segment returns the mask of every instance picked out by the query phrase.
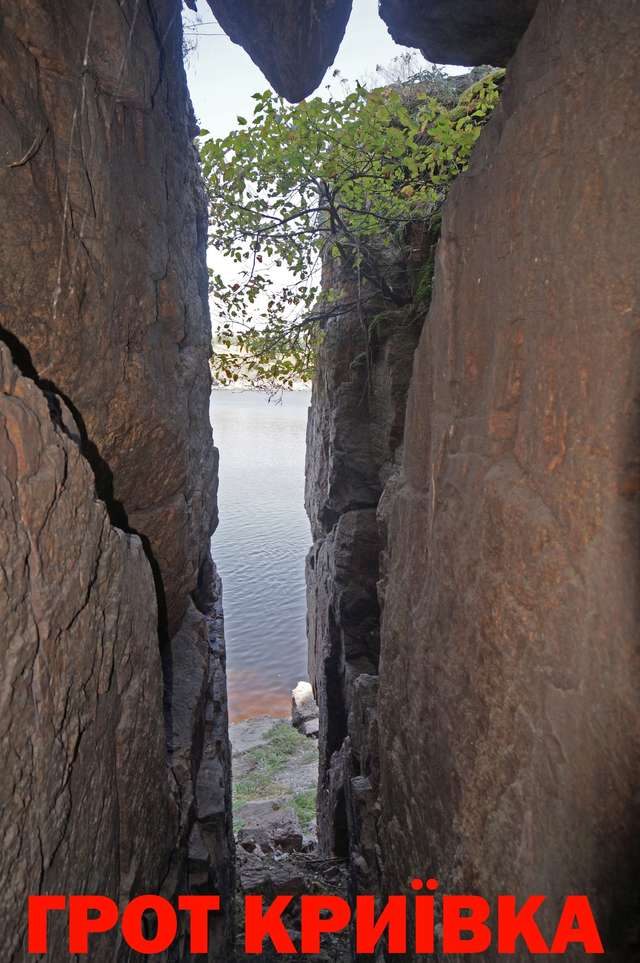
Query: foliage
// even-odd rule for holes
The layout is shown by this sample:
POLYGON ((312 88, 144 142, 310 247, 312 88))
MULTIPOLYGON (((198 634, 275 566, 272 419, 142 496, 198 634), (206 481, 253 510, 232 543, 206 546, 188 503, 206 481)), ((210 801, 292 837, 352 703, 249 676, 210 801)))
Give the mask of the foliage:
POLYGON ((411 99, 412 91, 424 92, 450 107, 454 106, 463 91, 494 71, 490 66, 475 67, 468 73, 461 75, 453 75, 446 73, 443 67, 425 62, 424 57, 416 50, 406 50, 394 58, 389 65, 376 65, 377 87, 382 80, 385 85, 399 89, 411 99))
POLYGON ((238 118, 239 128, 222 139, 209 138, 204 131, 200 149, 210 202, 210 245, 235 264, 239 275, 231 281, 213 270, 210 287, 220 320, 218 336, 223 348, 214 355, 216 373, 224 380, 235 380, 244 366, 251 368, 259 382, 286 387, 310 374, 324 319, 355 310, 372 297, 397 307, 407 302, 407 292, 395 284, 389 271, 390 255, 401 248, 409 225, 418 221, 430 225, 438 213, 451 182, 468 165, 470 154, 482 127, 497 102, 503 71, 494 71, 467 90, 451 107, 422 90, 407 98, 406 91, 389 88, 368 91, 361 86, 341 100, 317 98, 292 106, 268 92, 256 94, 253 119, 238 118), (331 258, 341 262, 333 277, 351 276, 353 284, 320 285, 319 268, 331 258))

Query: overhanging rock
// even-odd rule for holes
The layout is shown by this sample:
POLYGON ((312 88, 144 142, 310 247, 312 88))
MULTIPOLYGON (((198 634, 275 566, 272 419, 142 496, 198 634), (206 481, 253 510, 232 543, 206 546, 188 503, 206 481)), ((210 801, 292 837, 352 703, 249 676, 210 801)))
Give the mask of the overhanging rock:
MULTIPOLYGON (((343 38, 352 7, 352 0, 281 0, 277 3, 265 3, 260 0, 207 0, 220 25, 230 38, 245 49, 275 89, 290 101, 300 101, 313 92, 320 84, 328 67, 333 63, 343 38)), ((395 41, 402 45, 420 48, 427 59, 437 63, 476 65, 489 63, 499 66, 507 63, 524 33, 539 0, 379 0, 379 11, 395 41)))
POLYGON ((262 0, 207 0, 220 25, 234 42, 242 45, 276 90, 290 101, 301 101, 318 87, 327 69, 333 62, 340 46, 352 8, 352 0, 281 0, 277 3, 266 3, 262 0))
POLYGON ((426 58, 432 62, 473 66, 482 64, 505 65, 512 56, 534 13, 539 0, 379 0, 380 13, 395 41, 400 44, 420 48, 426 58))

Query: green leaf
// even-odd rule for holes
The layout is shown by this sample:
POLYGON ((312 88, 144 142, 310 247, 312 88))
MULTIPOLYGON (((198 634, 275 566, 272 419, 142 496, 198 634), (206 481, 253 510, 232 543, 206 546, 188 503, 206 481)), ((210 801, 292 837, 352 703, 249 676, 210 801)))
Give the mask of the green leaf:
MULTIPOLYGON (((311 372, 315 350, 322 339, 321 318, 339 315, 352 287, 384 302, 390 297, 383 284, 390 263, 407 239, 407 226, 414 220, 426 225, 428 235, 437 232, 441 207, 451 182, 468 164, 473 146, 500 96, 495 72, 469 89, 452 107, 421 91, 412 100, 389 88, 370 92, 359 86, 342 100, 318 98, 292 106, 268 91, 254 93, 255 108, 251 123, 239 115, 239 128, 225 137, 198 142, 210 205, 209 244, 232 264, 228 271, 210 277, 211 296, 230 347, 222 360, 214 354, 213 365, 224 365, 224 377, 247 371, 266 382, 284 385, 311 372), (333 281, 320 288, 318 273, 324 259, 333 281), (283 291, 282 273, 286 268, 289 278, 283 291), (328 256, 339 263, 329 268, 328 256)), ((434 69, 430 83, 446 85, 446 77, 434 69)))

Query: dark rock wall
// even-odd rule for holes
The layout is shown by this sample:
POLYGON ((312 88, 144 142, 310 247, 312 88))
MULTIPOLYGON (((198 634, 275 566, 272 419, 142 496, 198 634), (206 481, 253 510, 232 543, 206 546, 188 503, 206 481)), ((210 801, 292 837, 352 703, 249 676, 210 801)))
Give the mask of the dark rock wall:
MULTIPOLYGON (((309 95, 318 87, 337 54, 351 13, 352 0, 280 0, 276 3, 265 3, 260 0, 207 0, 220 25, 233 41, 241 45, 260 68, 278 93, 292 101, 298 101, 309 95)), ((379 0, 379 13, 397 43, 421 49, 427 59, 437 63, 474 65, 491 64, 498 66, 508 63, 540 0, 379 0)), ((195 9, 196 0, 186 0, 187 5, 195 9)))
POLYGON ((233 915, 230 911, 234 890, 234 845, 231 823, 231 757, 228 730, 225 647, 221 580, 210 563, 207 569, 207 579, 213 587, 213 598, 191 603, 180 630, 172 640, 171 677, 169 681, 168 740, 172 770, 178 789, 181 819, 178 849, 182 857, 186 851, 186 877, 181 882, 182 889, 197 894, 217 894, 221 896, 222 912, 209 915, 209 936, 213 959, 226 962, 234 940, 233 915))
POLYGON ((379 7, 380 15, 387 25, 391 35, 397 43, 420 48, 426 58, 436 63, 474 65, 491 64, 498 66, 507 64, 525 31, 540 0, 450 0, 380 0, 379 7))
MULTIPOLYGON (((353 778, 368 773, 367 750, 362 744, 359 710, 353 711, 357 693, 370 693, 375 688, 379 653, 379 613, 377 597, 380 545, 376 510, 383 487, 394 466, 402 436, 406 398, 413 351, 418 339, 422 318, 409 307, 385 311, 378 305, 374 339, 368 344, 364 333, 376 315, 376 306, 368 305, 364 319, 355 311, 328 322, 319 356, 308 425, 306 505, 315 541, 307 559, 309 669, 320 710, 318 824, 319 843, 324 854, 354 855, 365 814, 352 821, 350 790, 353 778)), ((325 282, 336 284, 325 265, 325 282)))
MULTIPOLYGON (((11 825, 24 818, 29 847, 42 835, 42 875, 30 869, 19 889, 12 884, 13 863, 3 863, 3 889, 34 892, 52 882, 64 893, 88 890, 126 895, 134 887, 169 893, 191 886, 223 892, 230 885, 231 833, 228 800, 229 772, 223 650, 209 542, 216 519, 217 466, 208 415, 210 334, 205 256, 207 217, 192 138, 196 128, 183 74, 180 0, 25 0, 19 4, 0 0, 0 334, 31 381, 63 398, 88 467, 75 511, 69 506, 42 519, 35 510, 20 520, 22 539, 48 555, 30 592, 62 593, 70 617, 51 618, 48 608, 36 612, 31 630, 41 641, 31 673, 47 672, 52 693, 18 721, 20 695, 2 705, 2 727, 23 726, 25 743, 45 759, 51 730, 58 731, 64 763, 22 796, 16 791, 6 816, 11 825), (130 803, 111 799, 115 784, 108 772, 117 749, 142 779, 130 803), (110 516, 84 551, 81 533, 94 485, 110 516), (162 708, 156 698, 159 650, 163 658, 168 745, 173 769, 161 772, 158 741, 164 739, 162 708), (104 773, 98 760, 86 765, 73 752, 81 732, 81 753, 106 750, 104 773), (121 697, 106 668, 114 659, 129 688, 121 697), (123 713, 123 735, 112 748, 103 729, 114 729, 123 713), (68 830, 42 832, 40 812, 48 823, 68 821, 68 830), (94 585, 96 565, 110 588, 104 600, 94 585), (115 855, 90 861, 95 832, 99 845, 115 855), (85 827, 84 848, 72 858, 68 850, 80 832, 85 827), (72 620, 90 590, 86 623, 72 620), (76 696, 74 687, 82 683, 96 694, 76 696), (39 547, 41 525, 47 525, 47 540, 39 547), (30 800, 34 802, 24 816, 17 809, 30 800), (122 845, 133 868, 117 853, 122 845), (143 692, 137 706, 132 692, 143 692)), ((63 497, 48 474, 42 486, 43 507, 63 497)), ((2 621, 24 597, 14 586, 3 601, 2 621)), ((36 457, 37 435, 27 435, 22 458, 36 457)), ((92 518, 105 515, 96 501, 92 518)), ((217 926, 220 941, 229 920, 217 926)))
MULTIPOLYGON (((511 67, 502 104, 479 143, 472 167, 456 184, 447 205, 432 307, 411 369, 422 317, 410 310, 384 315, 369 346, 357 316, 329 323, 314 387, 309 436, 307 504, 315 538, 308 562, 310 667, 321 711, 319 829, 322 850, 350 855, 353 889, 403 891, 412 875, 436 875, 446 892, 590 894, 613 959, 628 960, 634 935, 640 740, 637 724, 639 588, 638 288, 640 108, 640 6, 636 0, 542 0, 511 67)), ((206 217, 191 138, 195 129, 182 70, 179 0, 0 1, 0 332, 13 354, 0 347, 3 542, 0 609, 5 632, 0 717, 4 745, 2 897, 11 925, 0 936, 6 960, 24 959, 24 896, 37 891, 100 891, 123 901, 136 892, 231 891, 229 766, 219 588, 208 552, 215 519, 216 462, 208 420, 206 217), (161 704, 160 642, 163 656, 166 745, 161 704)), ((534 7, 513 4, 493 34, 483 19, 470 31, 465 8, 441 5, 457 24, 438 47, 463 62, 505 59, 534 7), (488 30, 504 51, 473 53, 467 45, 488 30)), ((409 22, 407 41, 423 44, 408 3, 382 5, 409 22)), ((230 921, 214 921, 214 958, 225 959, 230 921)), ((347 5, 321 43, 321 61, 331 59, 347 5)), ((126 951, 105 940, 95 960, 127 960, 126 951)), ((62 929, 52 925, 53 956, 64 956, 62 929)), ((306 58, 311 27, 287 69, 306 58)))
POLYGON ((292 101, 299 101, 312 93, 320 84, 328 67, 332 64, 339 49, 352 8, 352 0, 283 0, 277 3, 265 3, 261 0, 207 0, 220 25, 233 41, 243 46, 277 91, 292 101))
POLYGON ((448 200, 437 261, 434 301, 418 347, 410 388, 401 477, 385 499, 388 545, 381 645, 379 716, 381 791, 380 837, 386 890, 397 893, 414 874, 436 876, 445 892, 477 892, 494 901, 497 893, 546 894, 557 900, 573 892, 589 894, 605 937, 608 959, 630 960, 636 947, 640 746, 638 703, 640 612, 639 340, 640 324, 640 186, 636 175, 640 144, 640 3, 544 1, 512 62, 501 106, 482 135, 470 171, 457 181, 448 200))

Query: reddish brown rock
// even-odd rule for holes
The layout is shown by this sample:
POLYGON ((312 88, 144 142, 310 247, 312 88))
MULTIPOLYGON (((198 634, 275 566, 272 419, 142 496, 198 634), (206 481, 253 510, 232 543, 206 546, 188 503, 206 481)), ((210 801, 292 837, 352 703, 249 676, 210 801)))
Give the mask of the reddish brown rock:
MULTIPOLYGON (((102 893, 121 903, 145 891, 172 895, 166 884, 178 840, 177 808, 170 794, 162 724, 162 686, 153 577, 140 540, 111 526, 104 504, 95 499, 93 473, 63 425, 73 421, 56 397, 48 398, 13 366, 8 348, 0 343, 0 496, 3 508, 1 536, 0 618, 3 628, 2 678, 0 692, 2 774, 0 816, 3 844, 0 857, 2 919, 9 922, 0 929, 2 958, 11 962, 26 959, 26 897, 42 893, 102 893)), ((68 956, 67 931, 60 913, 50 915, 49 957, 62 960, 68 956)), ((92 959, 111 963, 116 957, 116 940, 105 936, 92 951, 92 959)))
MULTIPOLYGON (((640 6, 619 1, 590 2, 543 3, 512 63, 502 103, 478 144, 470 170, 455 183, 447 204, 436 272, 434 301, 416 355, 409 397, 403 468, 398 491, 387 500, 389 554, 380 664, 381 836, 387 890, 398 893, 412 875, 435 875, 443 892, 478 892, 494 902, 497 893, 548 894, 555 905, 570 892, 590 895, 610 959, 629 961, 636 946, 640 748, 638 688, 640 621, 640 506, 638 489, 640 296, 640 184, 635 174, 640 148, 640 6)), ((585 959, 576 948, 563 958, 585 959)))
POLYGON ((215 515, 216 469, 208 415, 210 334, 205 257, 207 221, 192 139, 195 129, 183 73, 179 0, 160 0, 151 4, 55 0, 0 1, 1 40, 0 47, 0 219, 0 324, 24 345, 39 377, 52 383, 78 415, 85 439, 83 448, 97 474, 98 488, 117 524, 140 532, 148 543, 160 577, 163 628, 170 636, 178 628, 207 552, 215 515))
MULTIPOLYGON (((1 730, 20 735, 45 768, 51 733, 65 724, 73 735, 61 734, 66 770, 54 758, 51 781, 38 772, 31 797, 9 794, 8 824, 57 822, 43 843, 57 854, 51 881, 62 891, 128 892, 139 885, 171 894, 189 885, 201 892, 219 892, 229 912, 232 875, 223 644, 218 632, 209 544, 216 517, 216 461, 208 415, 210 331, 205 257, 207 218, 193 138, 195 126, 184 77, 179 0, 85 2, 81 0, 0 0, 0 332, 31 379, 63 396, 77 423, 67 419, 94 474, 85 465, 86 491, 42 491, 42 506, 21 520, 24 543, 48 553, 47 592, 60 594, 59 622, 46 610, 31 629, 45 654, 52 646, 57 657, 48 664, 56 704, 45 700, 34 716, 7 700, 0 709, 1 730), (109 538, 138 546, 133 555, 97 549, 88 530, 86 551, 76 531, 92 504, 94 487, 120 533, 109 538), (155 668, 161 646, 165 673, 165 705, 178 812, 167 811, 165 758, 160 790, 156 747, 164 747, 165 722, 145 653, 151 645, 155 668), (77 639, 73 611, 81 612, 99 562, 101 580, 111 586, 106 602, 98 598, 92 618, 77 639), (102 679, 99 657, 107 667, 118 638, 121 646, 114 663, 140 698, 119 705, 115 681, 102 679), (114 767, 129 779, 129 763, 136 771, 130 806, 113 777, 114 767), (90 765, 74 755, 77 731, 99 733, 79 744, 97 757, 90 765), (104 700, 77 693, 76 669, 89 687, 107 686, 104 700), (124 730, 117 761, 107 735, 122 715, 124 730), (71 866, 64 824, 76 841, 85 827, 71 866), (175 730, 180 698, 195 709, 175 730), (43 512, 55 550, 39 542, 43 512), (66 509, 45 515, 58 494, 66 509), (124 532, 139 532, 145 551, 124 532), (148 589, 149 561, 154 575, 155 594, 148 589), (105 832, 91 848, 102 818, 105 832)), ((1 888, 16 901, 48 881, 31 868, 23 883, 9 858, 2 867, 1 888)), ((4 604, 27 617, 41 587, 22 584, 18 572, 4 604)), ((221 913, 210 958, 225 958, 229 917, 221 913)), ((35 458, 38 439, 29 434, 21 451, 25 459, 35 458)), ((11 544, 2 553, 2 570, 12 571, 11 544)), ((5 652, 2 668, 11 679, 11 661, 5 652)))

